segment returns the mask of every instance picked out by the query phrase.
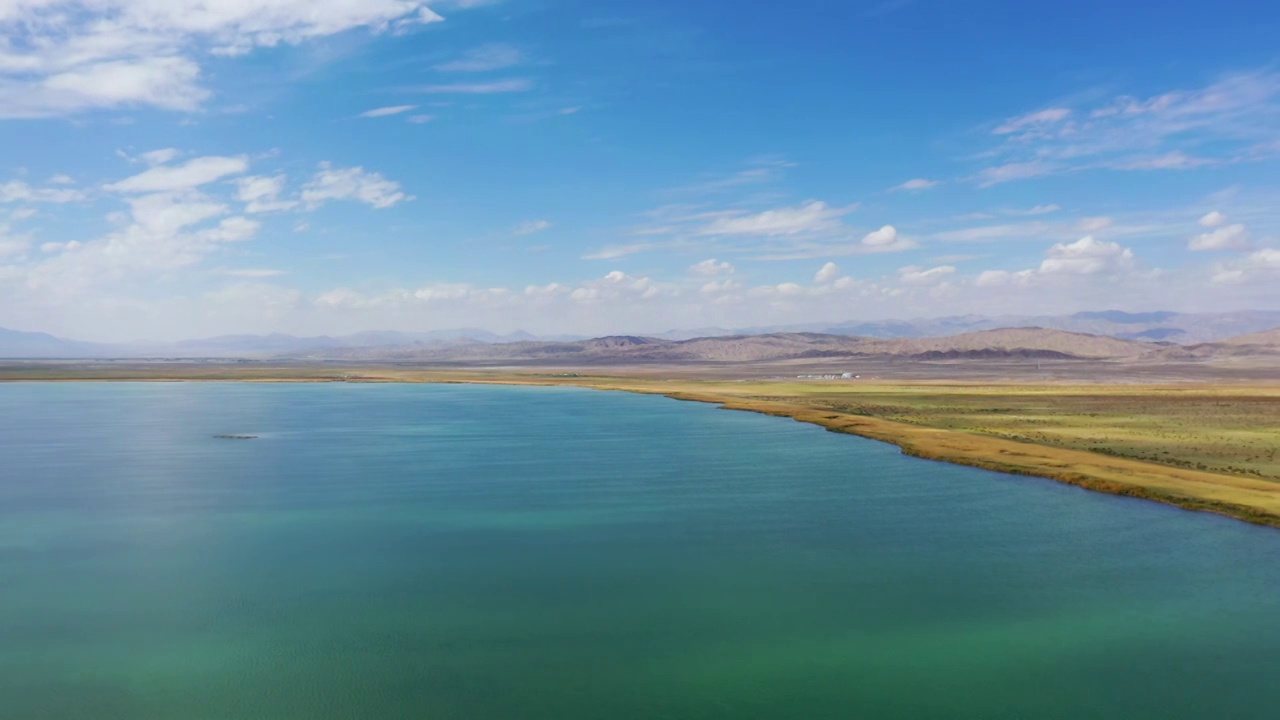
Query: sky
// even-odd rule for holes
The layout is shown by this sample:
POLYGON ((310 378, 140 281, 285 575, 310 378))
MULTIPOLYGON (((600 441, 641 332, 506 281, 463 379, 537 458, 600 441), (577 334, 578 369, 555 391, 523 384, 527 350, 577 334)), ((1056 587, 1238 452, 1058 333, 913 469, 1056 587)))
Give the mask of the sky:
POLYGON ((236 333, 336 334, 461 328, 589 335, 982 314, 1053 314, 1106 309, 1205 312, 1280 308, 1280 6, 1272 1, 792 0, 786 3, 682 0, 0 0, 0 326, 96 341, 170 340, 236 333))

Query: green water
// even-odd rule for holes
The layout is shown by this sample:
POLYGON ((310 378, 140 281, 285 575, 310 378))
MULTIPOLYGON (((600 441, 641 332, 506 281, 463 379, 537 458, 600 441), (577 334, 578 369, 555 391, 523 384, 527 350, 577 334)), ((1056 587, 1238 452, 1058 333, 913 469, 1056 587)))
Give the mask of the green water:
POLYGON ((181 720, 379 718, 477 719, 788 718, 1271 718, 1280 716, 1280 531, 1057 485, 906 458, 894 448, 783 420, 658 398, 577 390, 425 386, 0 384, 0 720, 181 720), (213 438, 225 433, 260 435, 249 442, 213 438))

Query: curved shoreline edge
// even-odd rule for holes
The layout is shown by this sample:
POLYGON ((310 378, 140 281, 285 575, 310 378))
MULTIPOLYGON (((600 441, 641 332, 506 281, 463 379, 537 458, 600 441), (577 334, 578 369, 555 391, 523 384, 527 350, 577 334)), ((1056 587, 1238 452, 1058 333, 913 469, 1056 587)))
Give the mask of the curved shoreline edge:
POLYGON ((489 380, 425 381, 438 384, 512 385, 583 388, 660 396, 676 400, 714 404, 722 409, 757 413, 817 425, 829 431, 892 444, 908 456, 1015 475, 1048 479, 1095 492, 1152 501, 1190 511, 1207 512, 1262 526, 1280 528, 1280 483, 1182 469, 1162 465, 951 430, 928 427, 780 402, 711 393, 669 390, 610 383, 503 379, 489 380), (1256 505, 1226 499, 1243 494, 1257 501, 1256 505))
POLYGON ((702 389, 692 390, 669 386, 681 382, 601 376, 535 376, 495 377, 470 374, 435 376, 426 374, 335 376, 327 375, 295 375, 285 372, 242 377, 129 373, 107 375, 51 376, 0 378, 3 382, 120 382, 350 383, 367 384, 501 385, 539 387, 569 387, 660 396, 675 400, 714 404, 723 409, 757 413, 817 425, 829 431, 884 442, 898 447, 905 455, 1008 474, 1048 479, 1091 491, 1158 502, 1186 510, 1211 513, 1262 526, 1280 528, 1280 482, 1207 472, 951 429, 936 428, 807 405, 702 389))

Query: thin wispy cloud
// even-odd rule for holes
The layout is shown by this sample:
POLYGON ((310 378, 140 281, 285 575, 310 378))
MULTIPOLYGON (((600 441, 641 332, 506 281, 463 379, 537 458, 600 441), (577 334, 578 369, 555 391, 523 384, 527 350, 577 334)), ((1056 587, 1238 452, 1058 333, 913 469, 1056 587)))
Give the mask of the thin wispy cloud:
POLYGON ((179 112, 196 112, 214 95, 204 84, 204 64, 212 57, 238 57, 262 48, 299 44, 361 28, 377 33, 400 31, 443 20, 422 0, 328 0, 320 13, 311 2, 221 2, 214 11, 206 0, 167 0, 163 2, 138 2, 134 0, 43 0, 39 2, 6 3, 0 10, 0 37, 7 39, 0 60, 0 118, 36 118, 72 115, 96 109, 124 109, 146 107, 179 112))
POLYGON ((435 69, 442 72, 459 73, 473 73, 490 72, 518 66, 524 62, 524 56, 520 49, 513 46, 499 43, 492 43, 469 50, 462 58, 436 65, 435 69))
POLYGON ((922 178, 917 178, 905 182, 891 188, 890 192, 918 192, 934 188, 941 184, 939 181, 922 178))
POLYGON ((418 105, 399 105, 377 108, 360 114, 360 118, 379 118, 397 115, 417 109, 418 105))
POLYGON ((489 82, 469 83, 449 83, 424 85, 408 88, 409 91, 427 94, 452 94, 475 95, 514 93, 529 91, 534 85, 529 79, 510 79, 489 82))
POLYGON ((1002 143, 986 154, 1006 161, 981 170, 974 178, 983 187, 1078 170, 1163 171, 1186 171, 1216 164, 1259 161, 1258 148, 1275 141, 1280 121, 1280 74, 1269 70, 1228 75, 1213 83, 1194 90, 1174 90, 1147 98, 1123 96, 1092 105, 1054 106, 1002 121, 991 132, 1002 143))
POLYGON ((522 222, 512 229, 512 234, 516 236, 526 236, 546 231, 552 227, 552 223, 544 219, 537 219, 522 222))

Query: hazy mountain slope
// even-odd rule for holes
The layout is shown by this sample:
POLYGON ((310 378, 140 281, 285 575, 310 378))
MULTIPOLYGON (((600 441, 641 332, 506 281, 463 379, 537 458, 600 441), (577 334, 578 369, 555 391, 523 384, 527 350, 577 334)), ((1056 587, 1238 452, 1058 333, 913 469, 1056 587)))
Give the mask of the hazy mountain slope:
POLYGON ((751 362, 813 358, 899 357, 929 359, 1012 357, 1040 357, 1106 359, 1135 358, 1160 352, 1164 346, 1036 328, 1002 329, 934 339, 885 339, 810 333, 730 336, 673 341, 650 337, 616 336, 577 342, 527 342, 449 346, 395 346, 379 348, 336 348, 294 356, 309 359, 444 362, 500 362, 553 361, 570 363, 751 362))
POLYGON ((110 354, 110 348, 94 344, 67 340, 46 333, 24 332, 0 328, 0 358, 82 358, 110 354))
MULTIPOLYGON (((1169 341, 1190 344, 1213 342, 1244 334, 1270 329, 1280 325, 1280 311, 1251 311, 1189 314, 1168 312, 1128 313, 1117 311, 1100 311, 1058 316, 1026 316, 1022 315, 988 316, 975 315, 862 323, 856 322, 756 329, 761 332, 809 331, 830 334, 843 334, 887 338, 914 338, 937 337, 1003 328, 1036 327, 1138 340, 1169 341)), ((755 330, 742 334, 756 334, 755 330)))
POLYGON ((1235 337, 1222 341, 1223 344, 1234 345, 1247 345, 1266 346, 1280 348, 1280 328, 1276 328, 1271 330, 1235 337))

